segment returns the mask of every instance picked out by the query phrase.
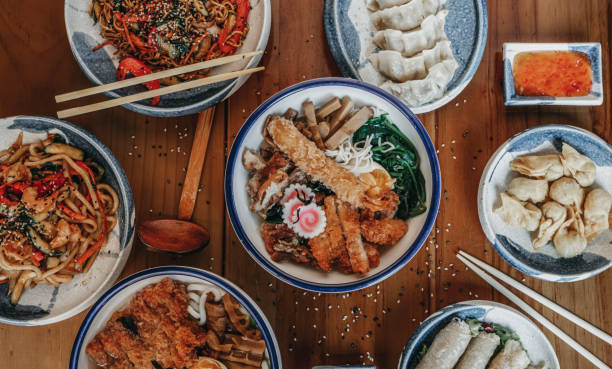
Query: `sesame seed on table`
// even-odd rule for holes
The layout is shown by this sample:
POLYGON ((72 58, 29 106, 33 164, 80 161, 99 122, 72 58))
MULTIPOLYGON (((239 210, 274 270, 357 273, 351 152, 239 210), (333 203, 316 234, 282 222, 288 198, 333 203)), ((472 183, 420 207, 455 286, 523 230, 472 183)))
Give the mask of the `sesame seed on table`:
MULTIPOLYGON (((454 257, 458 249, 468 251, 608 332, 612 332, 612 298, 605 288, 612 283, 612 269, 586 280, 573 283, 555 283, 532 279, 508 265, 491 247, 480 228, 476 204, 478 181, 489 157, 506 139, 527 128, 546 123, 567 123, 588 129, 611 143, 612 139, 612 92, 610 81, 612 7, 607 0, 488 1, 489 25, 487 45, 479 70, 467 88, 453 101, 434 112, 418 116, 434 141, 442 171, 442 199, 435 227, 419 252, 405 267, 385 281, 360 291, 330 295, 301 291, 274 278, 255 263, 241 245, 226 215, 222 184, 227 153, 236 134, 249 114, 271 95, 288 86, 312 78, 341 75, 327 46, 323 25, 323 0, 271 0, 273 13, 269 43, 262 62, 266 71, 252 75, 246 84, 228 100, 217 107, 193 220, 209 229, 212 241, 202 253, 181 257, 149 253, 136 241, 122 277, 150 267, 178 264, 192 266, 220 274, 244 289, 260 306, 274 328, 285 368, 305 369, 324 364, 375 364, 379 368, 396 368, 403 345, 421 322, 434 312, 450 304, 471 299, 492 300, 512 305, 454 257), (601 41, 603 53, 604 105, 596 107, 547 107, 505 108, 502 100, 501 44, 512 41, 533 42, 601 41)), ((58 108, 52 98, 57 94, 91 86, 74 59, 66 38, 62 1, 21 0, 0 2, 0 75, 5 87, 0 94, 0 117, 28 114, 53 116, 58 108)), ((196 123, 196 116, 166 119, 147 117, 119 107, 69 119, 99 137, 113 152, 125 169, 134 193, 138 222, 159 217, 175 217, 196 123)), ((67 368, 74 338, 86 312, 66 321, 45 327, 17 327, 0 324, 0 367, 9 369, 26 368, 67 368)), ((526 297, 526 301, 606 363, 612 366, 612 351, 604 343, 526 297)), ((544 329, 564 369, 592 368, 592 364, 544 329)), ((84 104, 99 101, 93 97, 81 100, 84 104)))

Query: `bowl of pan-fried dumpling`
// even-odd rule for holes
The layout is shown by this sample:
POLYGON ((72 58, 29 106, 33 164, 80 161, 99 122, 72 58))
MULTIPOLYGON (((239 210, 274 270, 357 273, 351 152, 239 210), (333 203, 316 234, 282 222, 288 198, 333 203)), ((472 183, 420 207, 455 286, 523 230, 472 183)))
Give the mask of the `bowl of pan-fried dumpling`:
POLYGON ((504 259, 522 272, 540 279, 562 282, 576 281, 591 277, 612 266, 612 232, 610 228, 610 213, 612 206, 612 148, 608 143, 589 131, 566 125, 547 125, 528 129, 516 135, 503 144, 491 157, 481 177, 478 196, 478 205, 480 221, 487 238, 504 259))

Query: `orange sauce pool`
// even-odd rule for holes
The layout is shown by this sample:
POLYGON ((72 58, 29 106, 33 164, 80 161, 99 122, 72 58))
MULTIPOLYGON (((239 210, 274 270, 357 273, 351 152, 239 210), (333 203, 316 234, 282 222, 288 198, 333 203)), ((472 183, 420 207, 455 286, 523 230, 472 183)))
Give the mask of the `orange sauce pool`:
POLYGON ((543 96, 564 97, 585 96, 589 94, 592 86, 592 72, 589 59, 584 53, 567 51, 544 51, 540 52, 523 52, 516 55, 513 64, 514 85, 517 94, 523 96, 543 96))

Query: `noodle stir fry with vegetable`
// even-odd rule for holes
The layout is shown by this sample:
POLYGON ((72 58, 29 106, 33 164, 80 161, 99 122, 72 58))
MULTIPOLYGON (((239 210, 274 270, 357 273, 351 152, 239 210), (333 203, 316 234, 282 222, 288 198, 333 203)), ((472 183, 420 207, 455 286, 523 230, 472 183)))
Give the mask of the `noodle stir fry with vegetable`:
POLYGON ((104 173, 103 168, 84 156, 83 151, 65 143, 61 136, 50 134, 44 140, 29 144, 23 144, 23 132, 7 150, 0 151, 0 219, 0 283, 8 283, 12 303, 16 304, 24 290, 42 283, 56 286, 71 281, 74 275, 88 272, 102 247, 106 244, 108 235, 117 222, 116 214, 119 204, 117 193, 108 185, 99 182, 104 173))
MULTIPOLYGON (((250 11, 250 0, 94 0, 90 10, 90 15, 101 28, 100 34, 107 40, 94 48, 94 51, 108 45, 116 47, 121 59, 117 71, 117 76, 120 81, 130 75, 138 77, 152 72, 231 55, 241 46, 249 30, 247 19, 250 11)), ((183 81, 206 76, 210 70, 203 70, 195 72, 148 82, 144 85, 149 89, 159 88, 161 84, 172 85, 183 81)), ((151 100, 151 105, 157 105, 159 98, 151 100)))

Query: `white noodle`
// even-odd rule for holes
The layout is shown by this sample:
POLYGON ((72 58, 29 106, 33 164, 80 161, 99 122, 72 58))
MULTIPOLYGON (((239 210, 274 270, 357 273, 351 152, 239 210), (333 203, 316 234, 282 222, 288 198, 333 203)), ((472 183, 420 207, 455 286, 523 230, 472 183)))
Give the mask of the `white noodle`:
POLYGON ((210 284, 200 283, 195 284, 188 284, 187 288, 189 300, 188 311, 191 316, 199 320, 199 325, 205 325, 207 316, 206 315, 205 304, 208 294, 212 293, 214 297, 214 301, 218 302, 226 293, 219 288, 210 284))
MULTIPOLYGON (((338 146, 337 150, 326 150, 326 155, 336 160, 341 166, 355 174, 370 172, 379 167, 377 165, 373 159, 372 144, 373 135, 368 135, 365 140, 354 143, 352 143, 352 138, 348 137, 338 146)), ((381 142, 380 136, 378 139, 378 146, 381 147, 388 146, 388 148, 381 150, 383 153, 394 149, 396 147, 392 143, 387 141, 381 142)))

